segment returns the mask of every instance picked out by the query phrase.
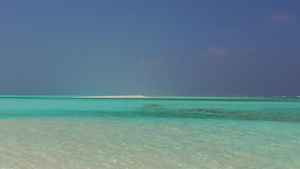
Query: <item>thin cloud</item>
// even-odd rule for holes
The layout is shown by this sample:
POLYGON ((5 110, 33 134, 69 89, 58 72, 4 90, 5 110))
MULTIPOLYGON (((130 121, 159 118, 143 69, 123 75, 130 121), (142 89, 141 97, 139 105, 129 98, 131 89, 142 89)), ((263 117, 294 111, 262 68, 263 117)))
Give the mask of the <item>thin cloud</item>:
POLYGON ((238 46, 231 48, 225 49, 225 48, 220 46, 216 47, 212 47, 212 46, 208 48, 206 52, 202 52, 197 56, 203 57, 220 56, 227 56, 231 57, 242 56, 249 56, 257 52, 258 50, 256 46, 246 45, 242 46, 238 46))
POLYGON ((151 63, 152 65, 157 66, 161 65, 162 64, 161 60, 157 59, 153 59, 151 63))
POLYGON ((218 46, 219 47, 212 47, 212 46, 208 48, 208 54, 212 55, 217 56, 225 55, 226 54, 226 50, 222 47, 218 46))
POLYGON ((296 20, 295 19, 295 18, 293 14, 291 13, 293 12, 287 11, 277 11, 273 13, 271 17, 271 19, 273 22, 282 23, 290 23, 296 20))

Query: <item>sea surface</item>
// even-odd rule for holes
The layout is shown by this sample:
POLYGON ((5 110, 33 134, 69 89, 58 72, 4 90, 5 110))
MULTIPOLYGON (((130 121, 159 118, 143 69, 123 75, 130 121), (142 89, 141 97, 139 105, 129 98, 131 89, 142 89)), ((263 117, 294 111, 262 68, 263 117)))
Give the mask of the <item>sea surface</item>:
POLYGON ((49 169, 58 168, 72 169, 95 168, 159 168, 163 169, 190 168, 276 168, 280 169, 287 168, 300 169, 300 98, 266 98, 244 97, 160 97, 121 99, 78 98, 67 96, 17 96, 1 95, 0 100, 0 168, 26 168, 49 169))

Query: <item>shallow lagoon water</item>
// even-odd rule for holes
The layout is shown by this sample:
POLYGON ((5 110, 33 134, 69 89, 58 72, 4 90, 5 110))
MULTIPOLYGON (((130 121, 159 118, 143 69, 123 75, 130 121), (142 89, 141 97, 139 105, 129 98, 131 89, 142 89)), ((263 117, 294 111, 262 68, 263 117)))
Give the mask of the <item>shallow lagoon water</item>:
POLYGON ((300 168, 300 99, 294 98, 269 98, 201 97, 179 98, 181 97, 163 98, 124 99, 93 99, 73 98, 58 96, 1 96, 0 101, 0 168, 300 168))

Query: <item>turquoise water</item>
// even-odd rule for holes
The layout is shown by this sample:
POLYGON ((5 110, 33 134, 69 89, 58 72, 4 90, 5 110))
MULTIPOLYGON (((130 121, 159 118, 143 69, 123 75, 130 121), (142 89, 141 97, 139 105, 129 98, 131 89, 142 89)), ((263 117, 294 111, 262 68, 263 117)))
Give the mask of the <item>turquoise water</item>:
POLYGON ((224 97, 169 97, 134 99, 101 99, 73 98, 65 96, 0 96, 0 168, 300 168, 300 98, 256 98, 224 97))

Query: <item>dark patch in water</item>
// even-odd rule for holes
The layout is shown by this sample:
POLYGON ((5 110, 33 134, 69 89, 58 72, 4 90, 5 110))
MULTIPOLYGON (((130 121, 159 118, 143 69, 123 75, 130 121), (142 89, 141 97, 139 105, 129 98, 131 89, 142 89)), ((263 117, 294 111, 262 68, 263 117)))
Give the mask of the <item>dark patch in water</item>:
POLYGON ((277 113, 271 113, 255 112, 235 111, 216 110, 214 109, 203 109, 200 108, 196 109, 184 109, 178 110, 187 113, 191 113, 197 116, 201 116, 204 114, 206 114, 211 117, 218 117, 235 119, 248 120, 259 120, 278 121, 285 121, 300 122, 300 114, 277 113))
POLYGON ((166 109, 166 107, 162 105, 156 104, 147 104, 142 107, 144 108, 157 109, 166 109))
POLYGON ((292 122, 300 122, 300 115, 299 113, 295 114, 296 113, 280 113, 276 112, 272 113, 256 112, 236 111, 232 111, 212 109, 195 108, 193 109, 175 109, 167 108, 166 106, 155 104, 147 104, 149 105, 144 105, 141 109, 137 114, 140 116, 161 117, 170 118, 192 118, 196 119, 201 118, 210 118, 219 119, 217 118, 226 119, 249 120, 273 121, 292 122))

